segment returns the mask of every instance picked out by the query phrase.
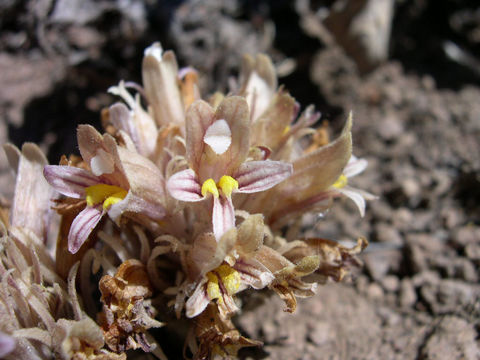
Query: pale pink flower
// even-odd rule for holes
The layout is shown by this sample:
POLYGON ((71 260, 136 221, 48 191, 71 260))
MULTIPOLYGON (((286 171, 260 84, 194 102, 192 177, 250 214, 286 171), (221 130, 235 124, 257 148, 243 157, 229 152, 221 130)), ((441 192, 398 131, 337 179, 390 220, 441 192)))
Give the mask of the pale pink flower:
POLYGON ((194 317, 202 313, 211 301, 216 301, 220 312, 224 316, 230 315, 238 310, 234 300, 233 295, 250 287, 258 290, 264 288, 274 280, 274 276, 262 261, 263 259, 254 259, 255 255, 259 249, 263 247, 264 227, 262 216, 259 214, 250 216, 239 226, 230 230, 217 242, 212 233, 206 233, 195 240, 188 257, 190 277, 194 278, 196 284, 195 289, 186 303, 186 317, 194 317))
POLYGON ((71 225, 68 237, 68 245, 70 253, 76 253, 102 218, 107 213, 114 221, 118 221, 121 215, 126 212, 145 215, 154 220, 159 220, 165 215, 164 200, 164 180, 158 168, 147 159, 138 154, 117 146, 114 139, 109 134, 101 135, 92 127, 85 124, 78 127, 78 139, 80 151, 83 159, 88 166, 89 170, 68 166, 45 166, 44 175, 49 184, 56 190, 66 196, 79 199, 85 199, 87 203, 85 209, 78 214, 71 225))
POLYGON ((292 171, 291 164, 278 161, 246 161, 248 156, 250 140, 249 131, 249 112, 246 99, 235 96, 224 99, 215 111, 209 104, 203 101, 197 101, 190 106, 186 116, 186 158, 190 168, 179 172, 170 177, 167 183, 167 187, 171 195, 178 200, 189 202, 196 202, 212 197, 213 201, 212 221, 214 234, 217 240, 229 229, 235 226, 235 217, 232 197, 232 193, 253 193, 267 190, 289 177, 292 171))

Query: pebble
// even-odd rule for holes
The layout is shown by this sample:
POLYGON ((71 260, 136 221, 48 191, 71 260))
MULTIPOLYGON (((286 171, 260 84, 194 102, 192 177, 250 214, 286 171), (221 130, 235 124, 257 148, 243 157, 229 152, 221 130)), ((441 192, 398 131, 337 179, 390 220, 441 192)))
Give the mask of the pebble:
POLYGON ((382 222, 375 226, 376 237, 379 242, 392 244, 395 245, 402 245, 404 241, 399 231, 394 227, 386 223, 382 222))
POLYGON ((307 337, 310 341, 316 345, 322 345, 334 340, 334 332, 330 324, 326 322, 317 322, 314 326, 308 333, 307 337))
POLYGON ((394 292, 398 291, 400 283, 400 282, 397 276, 392 275, 388 275, 383 278, 381 283, 382 283, 383 288, 388 292, 394 292))
POLYGON ((382 288, 379 284, 375 283, 372 283, 368 286, 367 291, 367 295, 370 299, 375 300, 381 300, 383 297, 384 296, 384 292, 382 288))
POLYGON ((414 305, 416 303, 417 299, 417 295, 415 289, 411 280, 407 278, 403 278, 400 284, 400 291, 399 298, 400 306, 403 307, 410 307, 414 305))
POLYGON ((429 337, 421 353, 421 358, 426 360, 441 359, 454 359, 477 360, 480 353, 479 347, 476 341, 477 334, 473 326, 463 319, 452 316, 445 316, 435 328, 433 333, 429 337))

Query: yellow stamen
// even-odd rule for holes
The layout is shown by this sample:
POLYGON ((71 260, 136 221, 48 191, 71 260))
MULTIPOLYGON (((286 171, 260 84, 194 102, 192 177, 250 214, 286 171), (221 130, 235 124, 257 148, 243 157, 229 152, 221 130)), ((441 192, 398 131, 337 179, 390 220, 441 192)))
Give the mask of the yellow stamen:
POLYGON ((234 178, 230 176, 225 175, 220 178, 220 179, 218 183, 218 187, 222 190, 223 194, 228 197, 231 196, 232 192, 237 189, 238 189, 238 183, 234 178))
POLYGON ((336 181, 332 186, 339 189, 344 187, 348 184, 348 180, 346 176, 342 174, 336 181))
POLYGON ((88 206, 93 206, 102 203, 105 210, 122 200, 126 197, 127 191, 117 186, 104 184, 98 184, 85 188, 86 196, 86 201, 88 206))
POLYGON ((206 274, 208 280, 207 289, 207 293, 210 300, 218 299, 218 303, 223 303, 222 293, 221 292, 219 283, 220 279, 222 283, 227 292, 228 295, 232 295, 236 293, 240 287, 241 281, 240 273, 235 270, 228 265, 224 264, 214 270, 206 274))
POLYGON ((213 194, 216 197, 220 196, 219 195, 218 189, 216 185, 214 180, 210 178, 203 183, 201 190, 201 194, 205 197, 209 192, 213 194))
POLYGON ((210 272, 208 273, 207 274, 208 281, 207 288, 207 293, 210 300, 217 299, 221 299, 221 295, 220 288, 218 282, 218 278, 214 273, 210 272))
POLYGON ((235 270, 231 267, 225 264, 223 264, 215 270, 221 278, 222 282, 226 289, 228 294, 231 295, 235 294, 240 287, 241 281, 240 273, 235 270))
POLYGON ((288 124, 284 129, 282 135, 283 136, 285 136, 290 130, 291 128, 288 124))

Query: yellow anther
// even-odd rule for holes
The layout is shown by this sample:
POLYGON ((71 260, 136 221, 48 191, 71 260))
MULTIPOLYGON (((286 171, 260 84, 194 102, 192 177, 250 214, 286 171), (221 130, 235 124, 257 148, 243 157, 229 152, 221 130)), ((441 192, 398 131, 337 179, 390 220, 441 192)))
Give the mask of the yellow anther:
POLYGON ((103 203, 103 208, 108 209, 112 205, 124 199, 127 195, 127 191, 117 186, 104 184, 98 184, 85 188, 86 196, 86 201, 88 206, 93 206, 98 204, 103 203))
POLYGON ((223 286, 226 290, 228 295, 232 295, 236 293, 240 287, 241 281, 240 273, 235 270, 228 265, 224 264, 214 270, 206 274, 208 280, 207 287, 207 293, 210 300, 218 299, 219 304, 223 302, 222 294, 220 288, 219 281, 221 281, 223 286))
POLYGON ((222 190, 223 194, 228 197, 231 196, 232 192, 237 189, 238 189, 238 183, 234 178, 230 176, 225 175, 220 178, 220 179, 218 183, 218 187, 222 190))
POLYGON ((213 194, 216 197, 220 196, 216 185, 214 180, 210 178, 203 183, 201 190, 201 194, 205 197, 209 192, 213 194))
POLYGON ((206 275, 208 279, 207 289, 207 293, 210 300, 219 299, 221 299, 221 294, 217 276, 214 273, 210 272, 206 275))
POLYGON ((240 287, 241 281, 240 273, 235 270, 231 267, 225 264, 223 264, 215 270, 218 274, 228 294, 232 295, 236 293, 240 287))
POLYGON ((103 203, 103 209, 107 209, 111 206, 121 201, 126 197, 128 191, 122 190, 108 197, 103 203))
POLYGON ((344 187, 348 184, 348 180, 346 176, 342 174, 336 181, 332 186, 339 189, 344 187))
POLYGON ((288 124, 284 129, 282 133, 282 136, 285 136, 290 130, 291 128, 288 124))

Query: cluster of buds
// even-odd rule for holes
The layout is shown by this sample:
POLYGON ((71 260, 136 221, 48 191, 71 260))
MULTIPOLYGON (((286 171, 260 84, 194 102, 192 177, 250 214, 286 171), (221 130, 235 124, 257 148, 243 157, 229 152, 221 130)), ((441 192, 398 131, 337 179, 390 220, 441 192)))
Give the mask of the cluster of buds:
MULTIPOLYGON (((367 162, 352 155, 351 115, 337 139, 330 140, 326 127, 314 128, 321 115, 310 106, 300 113, 300 105, 278 84, 273 64, 267 56, 245 57, 239 78, 228 95, 216 92, 206 100, 201 99, 197 72, 190 68, 179 69, 174 54, 156 43, 146 49, 142 67, 143 85, 122 82, 108 90, 123 100, 102 112, 104 135, 89 125, 78 126, 78 143, 81 156, 62 157, 60 165, 47 165, 32 143, 25 146, 35 149, 36 159, 31 160, 12 146, 6 148, 12 167, 19 168, 19 159, 29 163, 29 178, 19 173, 10 222, 4 220, 6 241, 18 242, 15 228, 27 228, 44 254, 41 259, 24 244, 17 253, 25 250, 28 260, 18 261, 8 245, 1 255, 2 290, 23 291, 15 282, 17 278, 42 281, 42 260, 48 263, 52 294, 42 294, 49 299, 40 302, 49 321, 37 328, 26 330, 15 316, 17 309, 7 308, 15 324, 2 330, 12 356, 25 339, 42 337, 43 345, 36 350, 40 359, 48 344, 52 353, 62 355, 75 344, 76 359, 122 359, 128 349, 139 349, 166 358, 149 330, 167 324, 174 316, 190 325, 185 341, 194 358, 235 357, 239 348, 261 344, 242 336, 230 320, 241 308, 237 295, 242 291, 270 288, 285 301, 285 311, 294 312, 297 298, 313 296, 319 283, 342 280, 351 265, 358 263, 354 256, 366 247, 367 241, 361 238, 352 249, 333 241, 317 238, 305 239, 287 228, 297 228, 303 215, 309 212, 325 212, 339 196, 351 198, 363 216, 366 202, 374 196, 349 186, 348 179, 364 170, 367 162), (72 314, 52 314, 54 307, 46 302, 54 295, 63 299, 63 293, 72 295, 68 301, 72 314), (59 326, 70 329, 63 337, 48 336, 48 332, 59 326), (88 339, 71 341, 72 333, 79 333, 88 339), (93 329, 82 333, 80 323, 93 329), (78 276, 79 294, 74 286, 78 276)), ((35 309, 35 305, 24 303, 16 305, 35 309)))

